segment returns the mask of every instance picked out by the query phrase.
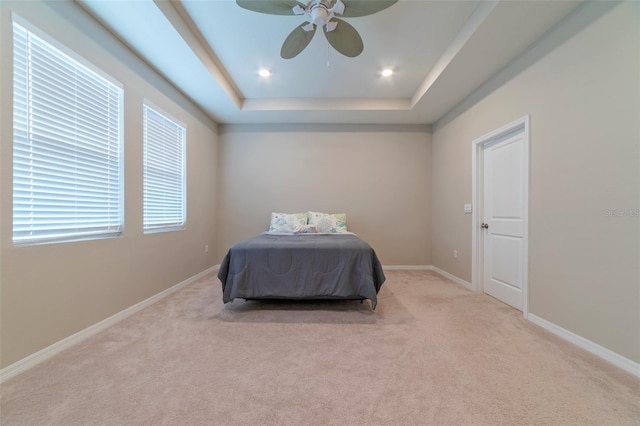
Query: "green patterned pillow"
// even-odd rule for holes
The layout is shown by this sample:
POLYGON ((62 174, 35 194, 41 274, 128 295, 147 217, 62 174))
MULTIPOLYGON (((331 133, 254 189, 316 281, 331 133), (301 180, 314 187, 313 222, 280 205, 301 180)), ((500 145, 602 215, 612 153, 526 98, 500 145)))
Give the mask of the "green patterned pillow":
POLYGON ((277 232, 294 233, 299 226, 307 225, 307 213, 294 213, 296 214, 279 213, 271 212, 271 220, 269 230, 269 232, 277 232))
POLYGON ((318 233, 347 233, 346 214, 342 213, 336 214, 328 214, 309 211, 308 213, 309 221, 309 225, 315 225, 318 233))

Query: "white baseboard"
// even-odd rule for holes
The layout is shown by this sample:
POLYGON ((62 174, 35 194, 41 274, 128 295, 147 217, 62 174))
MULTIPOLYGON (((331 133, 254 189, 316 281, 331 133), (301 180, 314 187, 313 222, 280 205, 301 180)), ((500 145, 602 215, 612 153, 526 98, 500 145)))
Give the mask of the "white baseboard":
POLYGON ((466 288, 470 290, 472 290, 472 284, 462 279, 443 270, 437 267, 433 266, 430 269, 437 273, 454 282, 461 285, 466 288))
MULTIPOLYGON (((219 263, 161 292, 75 334, 53 344, 0 370, 0 384, 13 377, 41 363, 62 351, 75 345, 117 323, 137 312, 153 304, 219 268, 219 263)), ((537 325, 591 353, 640 378, 640 364, 633 361, 578 335, 539 317, 529 312, 528 320, 537 325)), ((383 265, 384 270, 431 270, 471 290, 471 284, 445 271, 431 265, 383 265)))
POLYGON ((382 265, 384 271, 385 270, 431 270, 433 266, 429 265, 382 265))
POLYGON ((383 265, 383 270, 429 270, 433 271, 454 282, 461 285, 467 289, 472 290, 472 284, 441 269, 437 267, 430 265, 383 265))
MULTIPOLYGON (((535 315, 528 313, 526 319, 542 327, 565 340, 595 355, 632 374, 637 377, 640 377, 640 364, 633 361, 597 344, 535 315)), ((429 268, 439 274, 465 287, 473 291, 472 284, 457 277, 439 268, 433 266, 429 268)))
POLYGON ((60 352, 73 346, 121 321, 133 314, 153 304, 219 268, 219 265, 215 265, 153 296, 119 312, 114 315, 84 329, 47 347, 20 360, 0 370, 0 384, 13 377, 49 359, 60 352))
POLYGON ((639 378, 640 378, 640 364, 635 362, 591 341, 537 316, 533 314, 529 313, 528 320, 569 342, 574 344, 583 349, 605 360, 639 378))

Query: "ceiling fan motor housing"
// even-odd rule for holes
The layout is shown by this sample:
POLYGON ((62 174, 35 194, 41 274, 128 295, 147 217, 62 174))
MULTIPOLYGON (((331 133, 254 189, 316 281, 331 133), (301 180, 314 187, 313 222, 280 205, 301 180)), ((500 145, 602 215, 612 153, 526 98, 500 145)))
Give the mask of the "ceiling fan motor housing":
MULTIPOLYGON (((337 13, 341 14, 344 10, 344 6, 340 0, 337 1, 335 6, 332 7, 331 0, 311 0, 307 5, 306 11, 309 15, 312 23, 318 26, 329 24, 329 20, 337 13)), ((333 24, 331 29, 327 28, 329 31, 335 28, 333 24)))

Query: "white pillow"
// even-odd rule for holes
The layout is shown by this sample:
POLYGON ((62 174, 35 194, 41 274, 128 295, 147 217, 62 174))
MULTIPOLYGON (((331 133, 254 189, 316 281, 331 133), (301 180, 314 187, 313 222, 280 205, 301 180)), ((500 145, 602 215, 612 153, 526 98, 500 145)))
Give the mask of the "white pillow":
POLYGON ((334 214, 328 214, 309 211, 308 214, 308 221, 309 225, 315 225, 318 233, 347 233, 346 214, 342 213, 334 214))
POLYGON ((297 225, 295 230, 294 233, 299 234, 303 234, 318 233, 317 229, 315 225, 297 225))
POLYGON ((269 232, 275 232, 294 233, 298 226, 307 226, 307 213, 299 213, 293 214, 283 213, 279 213, 271 212, 271 219, 269 228, 269 232))

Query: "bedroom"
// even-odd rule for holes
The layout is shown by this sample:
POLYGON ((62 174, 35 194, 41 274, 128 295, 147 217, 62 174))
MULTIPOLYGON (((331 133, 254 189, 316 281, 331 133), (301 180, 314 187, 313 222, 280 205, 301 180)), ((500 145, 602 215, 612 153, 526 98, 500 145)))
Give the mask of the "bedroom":
POLYGON ((639 152, 638 5, 631 2, 614 5, 589 4, 433 124, 217 124, 130 51, 77 5, 64 3, 55 6, 44 2, 2 2, 0 15, 1 83, 1 256, 0 260, 2 369, 12 365, 220 263, 226 249, 234 242, 266 230, 270 211, 315 210, 347 213, 350 229, 370 242, 385 265, 432 266, 470 284, 472 280, 471 219, 462 209, 472 198, 471 141, 526 115, 531 115, 531 159, 529 277, 529 312, 573 336, 635 370, 640 362, 640 228, 637 215, 607 216, 604 211, 639 211, 639 152), (125 85, 125 133, 132 143, 125 143, 125 227, 121 238, 15 248, 11 240, 12 164, 11 76, 11 14, 14 10, 24 19, 77 52, 125 85), (188 228, 180 233, 142 234, 141 152, 142 117, 138 114, 146 98, 186 124, 189 134, 187 158, 188 228))

